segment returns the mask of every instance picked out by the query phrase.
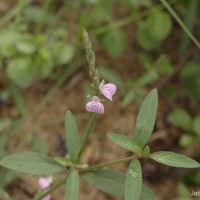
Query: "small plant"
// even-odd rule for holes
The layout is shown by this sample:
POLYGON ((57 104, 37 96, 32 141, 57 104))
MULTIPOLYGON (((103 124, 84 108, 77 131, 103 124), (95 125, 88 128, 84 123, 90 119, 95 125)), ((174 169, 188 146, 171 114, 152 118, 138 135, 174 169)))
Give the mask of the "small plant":
POLYGON ((99 189, 110 194, 124 197, 125 200, 146 200, 147 198, 153 200, 157 199, 156 194, 149 188, 142 183, 142 170, 140 162, 140 159, 151 159, 162 164, 174 167, 191 168, 199 168, 200 164, 194 160, 183 155, 168 151, 151 152, 150 148, 147 144, 148 140, 151 136, 155 124, 158 102, 158 95, 156 89, 152 90, 147 96, 142 104, 138 114, 133 134, 131 138, 127 137, 122 134, 112 133, 108 133, 108 138, 121 147, 129 151, 132 155, 128 157, 122 158, 112 161, 91 166, 86 163, 80 163, 81 158, 98 115, 104 113, 104 104, 105 100, 101 99, 103 96, 110 100, 111 100, 117 89, 115 84, 109 83, 105 84, 104 81, 100 83, 100 77, 98 69, 95 66, 95 55, 92 49, 90 41, 87 33, 84 29, 83 35, 87 53, 87 57, 89 64, 89 70, 92 81, 92 100, 86 104, 86 110, 93 113, 90 120, 89 120, 84 133, 82 142, 80 142, 80 137, 77 125, 73 115, 70 111, 67 111, 65 119, 66 137, 66 143, 68 150, 68 155, 65 157, 60 157, 52 158, 39 153, 31 152, 20 152, 8 155, 7 155, 0 160, 0 165, 9 169, 42 176, 39 180, 39 185, 43 190, 38 192, 33 200, 50 199, 49 193, 65 183, 66 189, 65 200, 77 200, 79 195, 79 188, 80 178, 94 185, 99 189), (115 170, 107 169, 102 168, 125 162, 130 162, 127 173, 123 173, 115 170), (56 175, 60 173, 65 174, 66 178, 63 179, 56 175))

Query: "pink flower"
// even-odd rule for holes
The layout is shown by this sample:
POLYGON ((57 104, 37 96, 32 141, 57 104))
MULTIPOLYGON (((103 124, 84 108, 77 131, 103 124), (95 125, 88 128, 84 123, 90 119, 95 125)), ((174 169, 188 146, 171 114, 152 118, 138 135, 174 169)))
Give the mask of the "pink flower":
MULTIPOLYGON (((50 186, 52 182, 52 178, 50 177, 44 178, 46 177, 41 177, 38 181, 38 183, 40 187, 40 188, 44 189, 49 187, 50 186)), ((51 200, 51 196, 50 195, 48 195, 46 196, 41 200, 51 200)))
POLYGON ((100 97, 94 96, 91 98, 93 100, 89 102, 86 104, 86 109, 87 111, 96 113, 103 114, 104 112, 104 105, 102 104, 100 99, 98 98, 100 97))
POLYGON ((51 200, 51 196, 49 195, 48 195, 43 198, 41 199, 44 200, 51 200))
POLYGON ((105 84, 105 83, 104 79, 99 86, 99 88, 102 94, 107 98, 112 101, 112 97, 116 92, 117 88, 115 84, 109 83, 105 84))

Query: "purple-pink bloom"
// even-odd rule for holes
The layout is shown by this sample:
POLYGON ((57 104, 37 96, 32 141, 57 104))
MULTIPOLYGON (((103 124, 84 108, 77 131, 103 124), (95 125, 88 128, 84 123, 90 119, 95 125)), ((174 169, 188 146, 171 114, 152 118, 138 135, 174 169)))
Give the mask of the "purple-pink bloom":
POLYGON ((99 101, 102 101, 98 98, 100 97, 94 96, 92 97, 92 101, 88 102, 86 105, 86 109, 87 111, 96 113, 103 114, 104 112, 104 105, 99 101))
POLYGON ((41 177, 38 181, 38 183, 40 187, 40 188, 44 189, 48 187, 49 187, 52 182, 52 179, 48 177, 49 178, 41 177))
MULTIPOLYGON (((50 186, 52 182, 52 178, 50 177, 45 178, 47 177, 41 177, 38 181, 38 183, 40 187, 40 188, 44 189, 49 187, 50 186)), ((51 200, 51 196, 50 195, 48 195, 46 196, 41 200, 51 200)))
POLYGON ((111 83, 107 83, 106 85, 104 79, 99 86, 99 88, 102 94, 107 98, 112 101, 112 97, 116 92, 117 88, 115 84, 111 83))
POLYGON ((51 200, 51 196, 49 195, 48 195, 43 198, 41 199, 44 200, 51 200))

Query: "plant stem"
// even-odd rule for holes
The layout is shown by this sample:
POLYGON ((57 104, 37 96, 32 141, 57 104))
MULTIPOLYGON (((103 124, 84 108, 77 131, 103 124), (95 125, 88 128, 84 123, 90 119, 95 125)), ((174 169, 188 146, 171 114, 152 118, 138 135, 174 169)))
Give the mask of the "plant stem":
POLYGON ((35 29, 37 34, 41 32, 42 28, 43 25, 46 17, 48 13, 48 10, 52 2, 52 0, 46 0, 44 4, 42 16, 38 24, 37 25, 36 29, 35 29))
POLYGON ((66 182, 66 178, 61 180, 60 180, 54 184, 51 185, 48 189, 44 190, 43 189, 40 193, 36 194, 36 196, 32 199, 35 200, 40 200, 47 195, 62 185, 66 182))
POLYGON ((87 125, 84 135, 83 143, 82 143, 79 153, 77 161, 78 163, 84 150, 87 143, 92 129, 94 125, 94 121, 95 122, 97 118, 97 114, 95 113, 93 113, 91 118, 87 125))
POLYGON ((87 172, 101 168, 115 165, 130 161, 133 159, 137 159, 140 157, 138 156, 132 156, 128 157, 115 160, 110 162, 106 162, 101 164, 95 165, 87 168, 80 172, 83 174, 83 173, 87 173, 87 172))
POLYGON ((198 48, 200 48, 200 44, 194 36, 182 21, 180 18, 175 12, 172 8, 166 1, 167 0, 160 0, 166 8, 171 14, 179 24, 186 33, 191 39, 198 48))
MULTIPOLYGON (((161 4, 159 4, 159 5, 151 7, 151 8, 147 10, 142 13, 137 13, 124 18, 117 21, 112 22, 109 24, 107 24, 96 29, 90 32, 90 33, 94 35, 98 35, 110 30, 116 28, 126 25, 134 21, 137 21, 153 13, 163 9, 166 8, 161 4)), ((172 0, 170 4, 172 4, 176 2, 178 0, 172 0)))

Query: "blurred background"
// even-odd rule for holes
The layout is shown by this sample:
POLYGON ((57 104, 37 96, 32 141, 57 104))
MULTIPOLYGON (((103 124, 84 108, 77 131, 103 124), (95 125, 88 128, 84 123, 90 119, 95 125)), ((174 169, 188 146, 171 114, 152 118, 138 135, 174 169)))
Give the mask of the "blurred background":
MULTIPOLYGON (((129 153, 111 142, 106 138, 107 133, 112 132, 121 133, 128 136, 132 134, 136 116, 143 100, 150 90, 157 88, 159 92, 159 105, 157 119, 154 132, 149 142, 152 151, 168 150, 183 154, 200 161, 200 105, 200 65, 199 50, 159 0, 0 0, 0 7, 0 158, 10 153, 20 151, 31 151, 40 152, 52 156, 64 156, 67 152, 65 145, 64 117, 67 110, 72 111, 77 120, 80 132, 82 133, 90 114, 85 111, 85 105, 90 89, 90 80, 85 50, 82 38, 82 29, 87 28, 96 56, 96 65, 99 69, 102 79, 117 84, 118 90, 112 102, 107 102, 105 106, 105 114, 99 117, 82 161, 91 164, 96 164, 127 156, 129 153)), ((193 191, 200 191, 200 169, 182 169, 172 168, 158 164, 150 160, 142 160, 144 183, 157 193, 159 200, 192 200, 189 194, 193 191)), ((37 177, 18 173, 0 167, 0 200, 31 200, 38 190, 37 177)), ((169 0, 167 1, 198 41, 200 37, 200 0, 169 0)), ((105 194, 92 186, 82 182, 81 186, 80 199, 95 200, 120 200, 121 198, 105 194)), ((64 187, 61 188, 52 193, 52 200, 64 199, 64 187)), ((123 164, 113 167, 124 172, 129 164, 123 164)), ((200 199, 197 195, 194 199, 200 199)))

